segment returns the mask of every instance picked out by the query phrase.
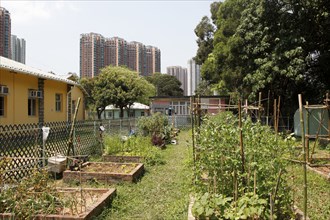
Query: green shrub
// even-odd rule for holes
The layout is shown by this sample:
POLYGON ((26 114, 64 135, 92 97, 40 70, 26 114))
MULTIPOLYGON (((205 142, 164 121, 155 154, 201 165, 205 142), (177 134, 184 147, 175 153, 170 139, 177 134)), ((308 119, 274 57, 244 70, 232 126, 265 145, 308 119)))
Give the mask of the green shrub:
POLYGON ((150 136, 154 134, 157 134, 164 133, 165 129, 168 124, 168 120, 167 117, 158 112, 154 114, 153 114, 150 116, 144 116, 139 119, 137 124, 140 134, 142 134, 144 136, 150 136))

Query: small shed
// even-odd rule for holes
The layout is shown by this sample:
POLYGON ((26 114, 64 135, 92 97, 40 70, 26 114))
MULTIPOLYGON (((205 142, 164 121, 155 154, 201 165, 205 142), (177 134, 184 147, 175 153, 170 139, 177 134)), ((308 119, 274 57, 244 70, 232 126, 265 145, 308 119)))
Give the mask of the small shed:
MULTIPOLYGON (((329 114, 328 109, 324 108, 318 108, 314 109, 308 109, 309 113, 309 135, 315 135, 317 134, 319 129, 320 129, 319 135, 329 135, 328 130, 329 114)), ((297 136, 301 136, 300 118, 300 114, 299 109, 295 111, 294 118, 294 134, 297 136)), ((304 126, 305 132, 306 134, 307 128, 307 109, 303 108, 304 126)))
MULTIPOLYGON (((145 105, 141 103, 135 102, 130 108, 129 113, 127 109, 124 109, 124 115, 123 117, 124 119, 129 118, 137 118, 143 116, 147 116, 149 113, 149 106, 145 105)), ((114 105, 108 105, 103 113, 101 117, 103 119, 119 119, 120 117, 120 109, 115 107, 114 105)))

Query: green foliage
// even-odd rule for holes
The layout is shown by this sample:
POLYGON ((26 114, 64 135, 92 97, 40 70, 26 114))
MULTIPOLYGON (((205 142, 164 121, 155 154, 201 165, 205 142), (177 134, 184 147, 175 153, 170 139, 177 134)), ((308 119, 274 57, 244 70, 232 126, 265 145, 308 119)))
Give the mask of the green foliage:
POLYGON ((140 117, 137 123, 138 128, 139 132, 145 136, 150 135, 156 134, 165 133, 166 126, 168 125, 168 120, 166 116, 158 112, 154 114, 153 114, 150 116, 146 116, 140 117))
POLYGON ((94 86, 95 81, 94 78, 82 78, 81 80, 80 78, 80 83, 87 93, 88 93, 85 98, 85 103, 86 109, 93 111, 94 111, 96 107, 95 106, 95 100, 92 95, 92 93, 94 86))
POLYGON ((196 91, 195 90, 195 95, 204 96, 208 96, 212 95, 212 92, 208 82, 204 80, 202 80, 198 85, 196 91))
POLYGON ((156 73, 151 76, 146 77, 146 80, 153 84, 155 86, 156 90, 156 95, 159 96, 183 96, 183 90, 179 87, 181 86, 181 82, 174 76, 173 76, 166 74, 156 73))
MULTIPOLYGON (((204 63, 208 56, 208 54, 212 52, 213 46, 213 37, 215 28, 213 24, 211 23, 209 18, 206 16, 204 16, 194 30, 195 33, 198 38, 196 41, 198 46, 197 54, 196 55, 195 60, 197 64, 201 64, 204 63)), ((212 7, 215 8, 212 10, 216 10, 216 7, 212 7)))
POLYGON ((233 92, 239 92, 246 98, 254 100, 260 91, 267 95, 268 89, 276 96, 286 97, 281 100, 286 112, 293 113, 298 105, 292 105, 292 99, 296 99, 298 93, 305 92, 305 97, 310 102, 321 103, 324 93, 329 92, 330 84, 330 79, 327 75, 330 69, 328 63, 330 52, 329 38, 330 34, 330 24, 329 19, 330 9, 329 0, 285 1, 278 1, 256 0, 252 1, 240 0, 226 0, 221 3, 211 5, 212 20, 216 27, 212 29, 211 22, 205 16, 195 29, 199 49, 195 58, 202 63, 201 74, 203 79, 214 85, 220 94, 225 94, 233 92), (214 42, 211 47, 205 42, 214 42), (206 41, 204 36, 209 36, 206 41))
POLYGON ((123 67, 115 67, 109 66, 102 69, 100 74, 95 78, 94 85, 92 92, 92 95, 95 101, 95 105, 97 109, 99 119, 101 114, 104 110, 107 105, 112 104, 121 109, 120 116, 123 117, 123 109, 128 107, 132 105, 135 101, 141 101, 146 102, 147 97, 153 94, 154 89, 153 85, 138 75, 138 73, 132 71, 127 68, 123 67))
POLYGON ((172 127, 168 126, 168 118, 164 115, 159 112, 156 113, 151 115, 151 116, 139 118, 137 125, 139 130, 139 133, 144 136, 151 136, 151 140, 154 145, 160 147, 160 148, 164 148, 166 144, 170 143, 171 139, 172 127))
MULTIPOLYGON (((197 192, 203 194, 207 192, 211 194, 222 194, 225 198, 237 196, 237 201, 233 200, 237 205, 241 205, 240 201, 244 202, 243 197, 251 194, 256 193, 257 198, 249 197, 249 203, 258 199, 257 206, 251 209, 261 211, 259 205, 268 210, 269 204, 269 193, 275 201, 275 212, 278 218, 282 219, 291 212, 290 206, 291 202, 289 194, 290 189, 285 182, 285 173, 287 162, 282 155, 288 155, 291 148, 292 141, 283 139, 272 132, 269 127, 262 126, 258 123, 253 123, 250 118, 244 119, 242 123, 244 154, 245 161, 243 166, 239 138, 239 130, 237 117, 229 112, 223 112, 216 116, 208 116, 205 118, 197 136, 197 151, 196 172, 197 176, 196 187, 197 192), (280 184, 278 190, 276 187, 278 180, 280 184)), ((266 219, 267 212, 262 212, 259 217, 266 219)), ((241 214, 245 214, 249 212, 254 213, 254 211, 248 211, 244 210, 241 214)), ((238 210, 235 214, 239 214, 238 210)))
POLYGON ((160 149, 159 149, 152 145, 150 137, 134 136, 129 137, 125 142, 120 136, 105 136, 105 153, 109 155, 115 155, 136 156, 140 156, 144 158, 144 162, 150 165, 160 164, 165 163, 160 153, 160 149))
POLYGON ((194 204, 192 209, 192 213, 200 219, 207 219, 205 218, 214 219, 258 219, 264 215, 269 218, 265 212, 267 201, 258 197, 258 195, 253 195, 253 193, 247 193, 238 199, 238 201, 234 202, 232 197, 224 197, 223 195, 206 193, 201 196, 197 198, 194 204))

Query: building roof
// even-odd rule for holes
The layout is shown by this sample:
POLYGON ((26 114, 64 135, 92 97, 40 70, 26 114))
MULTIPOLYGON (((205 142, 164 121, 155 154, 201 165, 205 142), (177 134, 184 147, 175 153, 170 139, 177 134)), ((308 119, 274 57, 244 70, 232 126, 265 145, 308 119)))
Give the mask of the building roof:
MULTIPOLYGON (((131 109, 143 109, 141 110, 145 109, 149 109, 149 106, 139 103, 135 102, 130 108, 131 109)), ((120 109, 113 106, 115 105, 109 105, 104 109, 107 110, 111 110, 120 109)))
POLYGON ((62 77, 58 75, 51 73, 32 67, 26 65, 4 57, 0 56, 0 68, 2 68, 19 73, 28 75, 32 75, 40 78, 53 80, 63 82, 72 85, 79 85, 79 84, 62 76, 62 77))

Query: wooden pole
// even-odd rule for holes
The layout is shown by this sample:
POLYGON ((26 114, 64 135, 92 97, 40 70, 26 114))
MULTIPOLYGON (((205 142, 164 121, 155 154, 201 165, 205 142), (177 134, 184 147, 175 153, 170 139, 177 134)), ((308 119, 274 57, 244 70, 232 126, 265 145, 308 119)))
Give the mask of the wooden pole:
POLYGON ((304 197, 304 203, 303 207, 304 215, 304 220, 306 220, 307 212, 307 169, 306 165, 307 165, 306 161, 306 157, 305 144, 305 138, 304 121, 303 114, 302 97, 300 93, 298 96, 299 105, 300 117, 300 124, 302 141, 303 151, 303 155, 304 161, 303 165, 304 177, 304 183, 303 187, 304 197))
MULTIPOLYGON (((238 103, 239 120, 239 128, 240 144, 240 148, 242 164, 242 173, 244 176, 245 169, 245 162, 244 149, 243 140, 242 127, 242 123, 241 106, 241 100, 239 100, 238 103)), ((245 185, 245 178, 243 177, 242 181, 243 185, 244 187, 245 185)))

